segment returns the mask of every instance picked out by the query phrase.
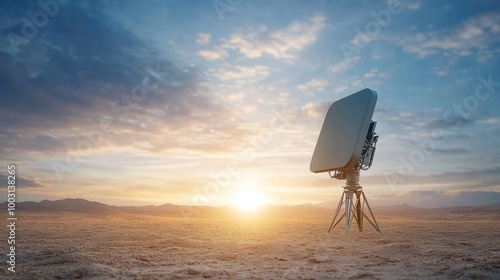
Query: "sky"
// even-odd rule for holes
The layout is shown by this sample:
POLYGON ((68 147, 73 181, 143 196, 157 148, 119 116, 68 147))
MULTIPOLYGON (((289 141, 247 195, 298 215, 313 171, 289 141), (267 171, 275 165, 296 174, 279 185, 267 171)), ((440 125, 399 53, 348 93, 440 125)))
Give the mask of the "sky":
MULTIPOLYGON (((376 90, 378 98, 373 120, 377 121, 378 145, 373 167, 361 173, 361 184, 373 205, 408 204, 423 207, 487 204, 500 201, 500 7, 498 1, 272 1, 246 0, 184 1, 12 1, 0 2, 0 153, 0 181, 7 181, 7 165, 17 165, 17 201, 70 198, 83 198, 115 205, 179 204, 227 205, 247 198, 273 204, 295 204, 337 201, 344 182, 332 179, 325 173, 310 173, 309 164, 326 111, 334 101, 365 88, 376 90)), ((5 190, 0 195, 2 202, 8 197, 5 190)))

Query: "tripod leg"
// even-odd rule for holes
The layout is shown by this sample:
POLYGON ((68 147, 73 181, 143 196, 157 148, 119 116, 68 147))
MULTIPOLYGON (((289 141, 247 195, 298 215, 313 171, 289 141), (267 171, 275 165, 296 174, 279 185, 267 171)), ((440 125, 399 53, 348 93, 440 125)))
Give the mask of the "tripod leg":
POLYGON ((352 202, 352 198, 353 194, 352 191, 347 191, 345 206, 345 216, 346 222, 345 231, 346 235, 349 231, 350 225, 352 219, 351 212, 352 202))
MULTIPOLYGON (((335 221, 337 217, 342 205, 344 202, 344 193, 342 193, 341 197, 336 210, 331 223, 329 228, 328 231, 329 232, 334 228, 336 224, 335 221)), ((342 218, 341 216, 340 220, 342 218)))
MULTIPOLYGON (((364 192, 362 193, 364 201, 366 202, 367 208, 368 208, 370 213, 373 220, 373 222, 372 224, 377 231, 380 232, 381 232, 378 224, 372 211, 370 206, 369 205, 368 200, 367 200, 365 195, 364 192)), ((369 219, 368 220, 371 222, 369 219)))
POLYGON ((363 224, 362 206, 361 203, 361 193, 362 192, 358 191, 356 193, 357 200, 356 205, 356 214, 359 231, 362 232, 363 224))

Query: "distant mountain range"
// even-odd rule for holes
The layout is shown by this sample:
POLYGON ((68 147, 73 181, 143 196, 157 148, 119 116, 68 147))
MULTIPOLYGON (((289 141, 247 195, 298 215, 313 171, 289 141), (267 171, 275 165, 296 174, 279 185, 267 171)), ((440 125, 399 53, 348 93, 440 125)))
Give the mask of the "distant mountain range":
MULTIPOLYGON (((200 206, 186 206, 170 204, 165 204, 157 206, 114 206, 78 198, 76 199, 68 198, 54 201, 46 200, 38 202, 29 201, 17 203, 15 209, 21 213, 51 212, 67 212, 91 214, 103 214, 107 215, 118 214, 138 214, 151 215, 174 216, 182 217, 186 215, 193 216, 219 215, 223 213, 234 212, 230 207, 224 206, 220 207, 200 206)), ((500 219, 500 202, 496 203, 473 207, 466 206, 425 209, 411 206, 406 204, 389 206, 384 206, 372 207, 376 215, 392 215, 412 217, 422 216, 423 217, 439 216, 441 214, 451 214, 465 218, 472 218, 479 216, 494 219, 500 219)), ((332 214, 331 204, 321 203, 319 204, 308 204, 288 206, 266 206, 264 211, 269 211, 277 215, 298 216, 302 217, 332 214)), ((7 201, 0 204, 1 209, 7 209, 7 201)))
MULTIPOLYGON (((51 201, 52 200, 43 200, 39 202, 28 201, 24 202, 20 202, 16 204, 16 210, 26 212, 68 212, 91 213, 100 213, 104 214, 121 213, 133 213, 142 214, 140 213, 153 214, 156 212, 160 213, 179 212, 178 208, 182 207, 171 204, 166 204, 158 206, 114 206, 94 201, 90 201, 79 198, 75 199, 69 198, 64 199, 51 201)), ((3 210, 7 208, 7 202, 2 202, 0 206, 3 210)))

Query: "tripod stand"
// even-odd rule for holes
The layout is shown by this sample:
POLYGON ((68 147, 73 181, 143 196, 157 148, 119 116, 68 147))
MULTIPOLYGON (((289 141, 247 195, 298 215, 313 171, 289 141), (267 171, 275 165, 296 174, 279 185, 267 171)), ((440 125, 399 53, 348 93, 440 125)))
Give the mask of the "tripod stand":
POLYGON ((343 173, 335 174, 337 179, 346 178, 346 184, 343 192, 328 231, 329 232, 339 224, 342 219, 345 219, 345 233, 348 234, 353 218, 356 222, 361 233, 362 231, 364 218, 379 232, 381 232, 377 222, 366 197, 359 183, 359 169, 353 169, 343 173), (344 205, 344 213, 337 219, 342 207, 344 205), (365 211, 365 204, 366 204, 370 218, 365 211))

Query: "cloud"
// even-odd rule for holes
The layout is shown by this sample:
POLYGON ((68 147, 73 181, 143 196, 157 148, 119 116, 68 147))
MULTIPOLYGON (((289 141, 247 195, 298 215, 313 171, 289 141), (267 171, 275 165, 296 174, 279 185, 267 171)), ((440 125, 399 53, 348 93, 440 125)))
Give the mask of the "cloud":
POLYGON ((371 69, 363 75, 364 80, 366 81, 369 86, 374 87, 378 85, 382 84, 382 81, 390 76, 387 72, 383 72, 376 68, 373 68, 371 69))
POLYGON ((373 78, 380 79, 387 78, 389 75, 387 73, 383 72, 382 73, 379 69, 373 68, 368 71, 368 72, 363 75, 364 78, 370 78, 375 79, 373 78))
POLYGON ((415 1, 410 3, 409 3, 407 7, 412 10, 419 10, 421 8, 422 4, 423 3, 419 1, 415 1))
POLYGON ((434 129, 445 129, 449 132, 454 131, 459 127, 475 125, 476 121, 471 118, 465 118, 459 114, 452 111, 445 111, 439 108, 436 108, 428 110, 420 110, 412 112, 401 112, 392 108, 390 109, 384 108, 384 110, 377 111, 382 118, 382 121, 389 122, 393 128, 400 128, 428 135, 427 134, 434 129), (450 112, 444 114, 442 112, 450 112))
POLYGON ((197 55, 207 60, 212 61, 220 60, 226 58, 228 55, 227 51, 223 50, 225 49, 218 48, 217 49, 209 50, 202 50, 198 52, 197 51, 197 55))
POLYGON ((377 206, 386 205, 408 204, 412 206, 426 208, 450 207, 465 206, 480 206, 500 202, 500 192, 495 192, 491 191, 485 192, 477 191, 463 191, 459 192, 447 191, 413 191, 403 194, 395 194, 373 195, 369 196, 370 203, 377 206))
MULTIPOLYGON (((76 2, 61 9, 57 17, 50 21, 29 44, 20 46, 20 52, 16 55, 0 50, 0 109, 3 115, 0 121, 0 137, 5 138, 1 148, 1 158, 9 158, 14 154, 32 155, 44 153, 45 157, 56 152, 65 156, 67 147, 75 147, 79 140, 86 139, 85 134, 100 127, 102 123, 112 123, 101 145, 122 146, 157 152, 181 147, 185 149, 230 149, 225 135, 233 135, 237 138, 247 134, 237 128, 237 112, 214 102, 215 97, 207 85, 204 72, 195 66, 183 66, 182 62, 172 63, 162 53, 105 14, 97 3, 87 4, 76 2), (209 138, 205 132, 211 129, 216 138, 209 138), (144 83, 149 84, 150 90, 145 89, 144 83)), ((9 8, 17 12, 5 20, 16 24, 0 26, 2 33, 11 32, 21 34, 21 23, 14 16, 28 12, 29 6, 17 2, 9 8)), ((10 41, 0 41, 0 49, 5 51, 10 41)))
POLYGON ((433 119, 428 121, 424 126, 424 127, 429 129, 440 128, 454 128, 458 126, 456 125, 462 126, 467 125, 471 125, 475 123, 472 119, 465 118, 459 115, 456 115, 450 120, 442 118, 433 119))
POLYGON ((307 93, 307 94, 312 95, 316 92, 320 91, 324 91, 326 86, 329 84, 327 80, 323 79, 313 79, 308 82, 304 84, 299 85, 298 88, 300 90, 307 93))
POLYGON ((477 123, 484 124, 495 125, 500 123, 500 119, 498 118, 487 118, 489 119, 485 119, 477 121, 477 123))
POLYGON ((284 29, 269 33, 264 25, 259 27, 260 28, 232 34, 230 38, 224 41, 222 45, 223 48, 236 51, 248 58, 259 58, 266 54, 277 59, 285 59, 291 61, 296 59, 296 52, 302 50, 316 41, 318 37, 318 33, 325 27, 325 18, 322 16, 315 16, 310 19, 305 21, 297 21, 290 24, 284 29))
POLYGON ((359 62, 360 58, 359 56, 354 56, 350 58, 352 59, 346 59, 339 63, 331 66, 329 68, 330 71, 334 73, 339 73, 349 69, 359 62))
POLYGON ((308 116, 316 118, 326 115, 326 113, 331 103, 327 102, 312 102, 307 104, 301 108, 308 116))
POLYGON ((197 36, 196 42, 201 45, 205 45, 210 43, 212 35, 208 33, 198 33, 197 36))
POLYGON ((480 62, 485 62, 494 56, 494 52, 491 47, 500 41, 500 13, 490 13, 471 18, 465 21, 459 26, 451 30, 439 31, 433 31, 425 33, 420 33, 414 34, 409 37, 400 38, 398 43, 403 45, 403 50, 410 53, 414 53, 423 58, 434 54, 450 52, 456 56, 461 57, 468 56, 474 54, 480 62))
MULTIPOLYGON (((37 179, 28 179, 23 177, 17 176, 16 177, 16 188, 20 189, 20 188, 24 189, 29 188, 45 188, 47 187, 43 184, 37 179)), ((4 175, 0 175, 0 181, 6 183, 8 179, 8 177, 4 175)))
POLYGON ((222 80, 236 80, 241 79, 250 80, 261 79, 267 77, 269 73, 267 66, 257 65, 252 67, 248 67, 239 65, 235 65, 225 69, 221 69, 215 72, 215 76, 222 80))
POLYGON ((444 154, 462 154, 469 153, 470 151, 469 149, 463 148, 437 148, 433 150, 435 152, 433 153, 444 154))
MULTIPOLYGON (((381 185, 386 185, 391 184, 394 190, 402 190, 411 187, 417 187, 421 190, 426 191, 439 189, 443 191, 457 192, 460 191, 483 191, 500 188, 500 167, 492 167, 492 168, 481 170, 468 170, 453 172, 447 172, 424 176, 400 174, 398 173, 389 173, 382 176, 381 175, 364 177, 363 181, 369 182, 366 184, 381 185)), ((465 153, 467 151, 458 150, 465 153)), ((442 152, 443 150, 437 151, 442 152)))
MULTIPOLYGON (((209 50, 202 50, 196 53, 199 56, 210 61, 214 61, 224 59, 229 56, 228 51, 232 50, 238 52, 251 59, 260 58, 266 54, 277 59, 285 59, 289 61, 296 59, 296 53, 302 50, 316 41, 319 33, 325 26, 325 18, 322 16, 314 16, 308 20, 291 22, 286 28, 269 33, 268 28, 263 25, 240 32, 233 33, 228 39, 223 40, 222 44, 209 50)), ((206 35, 201 35, 203 39, 200 39, 200 33, 197 41, 202 42, 206 42, 206 35)))

